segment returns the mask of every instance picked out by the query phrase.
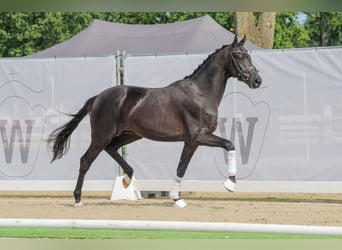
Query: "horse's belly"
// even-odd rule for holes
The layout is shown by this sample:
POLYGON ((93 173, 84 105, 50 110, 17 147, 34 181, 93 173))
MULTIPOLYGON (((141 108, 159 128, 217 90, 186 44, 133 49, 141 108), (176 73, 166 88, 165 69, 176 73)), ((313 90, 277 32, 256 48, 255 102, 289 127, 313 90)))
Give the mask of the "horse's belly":
POLYGON ((184 126, 180 119, 174 115, 168 114, 162 114, 163 112, 155 113, 141 114, 137 117, 136 115, 130 119, 130 126, 133 131, 139 135, 146 138, 154 140, 167 141, 174 141, 181 140, 184 136, 184 126))

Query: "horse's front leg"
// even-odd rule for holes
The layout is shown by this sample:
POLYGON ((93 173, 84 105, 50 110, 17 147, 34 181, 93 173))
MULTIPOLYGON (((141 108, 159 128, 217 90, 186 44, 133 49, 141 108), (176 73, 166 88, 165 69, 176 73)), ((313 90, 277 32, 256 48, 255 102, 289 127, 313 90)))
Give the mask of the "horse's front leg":
POLYGON ((228 177, 226 181, 224 183, 225 188, 230 191, 233 192, 235 191, 236 181, 237 168, 236 165, 236 155, 235 148, 234 144, 230 141, 212 134, 201 134, 196 137, 196 142, 200 145, 202 145, 214 147, 220 147, 228 151, 228 177))
POLYGON ((194 153, 198 147, 198 145, 197 144, 193 144, 185 143, 177 169, 177 174, 174 179, 172 183, 171 188, 169 193, 169 197, 174 201, 174 206, 177 207, 186 207, 187 205, 185 201, 179 196, 181 182, 183 178, 189 163, 194 153))

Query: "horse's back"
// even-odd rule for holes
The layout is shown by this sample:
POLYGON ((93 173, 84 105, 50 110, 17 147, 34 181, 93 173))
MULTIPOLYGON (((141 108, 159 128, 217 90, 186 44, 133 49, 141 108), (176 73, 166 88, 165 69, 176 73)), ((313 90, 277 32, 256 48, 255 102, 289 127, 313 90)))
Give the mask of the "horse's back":
POLYGON ((127 118, 127 128, 134 131, 139 135, 154 140, 165 140, 169 141, 178 140, 178 138, 182 138, 184 133, 184 125, 178 103, 174 103, 176 94, 171 86, 161 88, 147 88, 131 87, 127 89, 127 93, 125 103, 126 107, 122 106, 122 110, 126 110, 127 118))
MULTIPOLYGON (((140 136, 155 140, 164 140, 169 141, 180 140, 183 138, 185 129, 182 114, 182 103, 179 99, 183 95, 181 91, 172 84, 163 88, 147 88, 131 86, 115 86, 106 90, 99 94, 94 103, 91 113, 91 123, 93 128, 100 130, 104 130, 116 137, 125 131, 132 132, 140 136)), ((183 99, 188 98, 184 96, 183 99)))

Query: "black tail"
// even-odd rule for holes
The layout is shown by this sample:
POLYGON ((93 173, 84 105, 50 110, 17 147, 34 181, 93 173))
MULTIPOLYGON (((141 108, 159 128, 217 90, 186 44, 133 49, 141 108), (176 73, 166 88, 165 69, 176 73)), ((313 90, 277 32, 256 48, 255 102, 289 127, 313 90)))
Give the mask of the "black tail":
POLYGON ((51 144, 51 149, 53 153, 53 157, 51 161, 52 162, 57 159, 59 159, 65 154, 68 152, 70 144, 70 137, 72 133, 76 128, 83 118, 89 113, 94 102, 97 96, 95 96, 89 99, 88 99, 84 106, 77 113, 69 116, 73 117, 69 122, 53 131, 49 136, 47 142, 50 146, 51 144))

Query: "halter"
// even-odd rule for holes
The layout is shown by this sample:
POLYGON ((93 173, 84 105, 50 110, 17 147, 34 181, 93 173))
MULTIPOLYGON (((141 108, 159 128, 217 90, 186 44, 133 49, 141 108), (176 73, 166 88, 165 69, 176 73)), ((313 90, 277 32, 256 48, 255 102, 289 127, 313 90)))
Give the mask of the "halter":
POLYGON ((254 71, 259 72, 256 68, 256 67, 252 65, 252 66, 247 67, 244 69, 240 66, 236 60, 233 55, 236 54, 240 53, 249 55, 248 54, 247 52, 239 51, 232 51, 231 47, 229 47, 230 57, 231 62, 229 68, 230 66, 230 72, 232 72, 232 63, 234 64, 238 72, 238 79, 241 79, 245 81, 249 81, 250 77, 250 74, 247 75, 249 76, 245 76, 243 73, 247 72, 251 72, 254 71))

